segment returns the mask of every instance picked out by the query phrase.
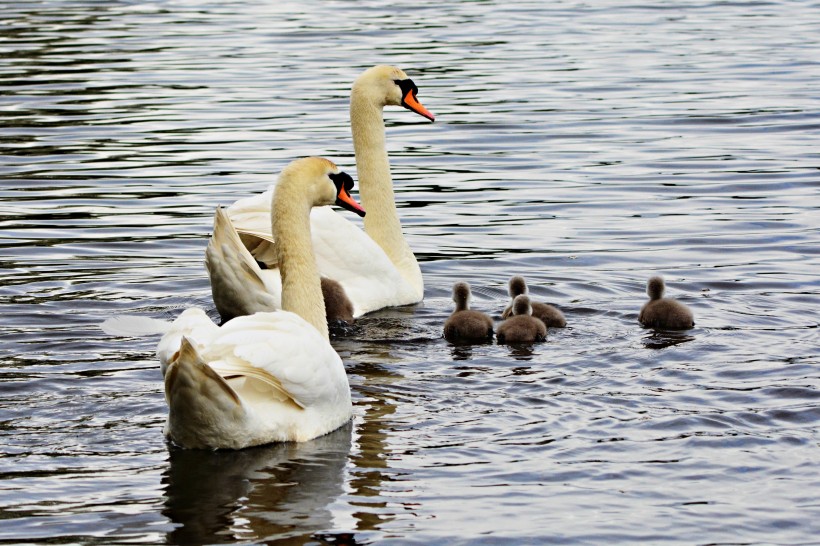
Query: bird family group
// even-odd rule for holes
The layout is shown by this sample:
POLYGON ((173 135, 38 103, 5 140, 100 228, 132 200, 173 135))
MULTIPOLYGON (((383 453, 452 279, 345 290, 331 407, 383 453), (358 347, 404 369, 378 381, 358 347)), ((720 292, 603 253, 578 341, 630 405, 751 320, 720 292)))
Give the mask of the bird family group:
MULTIPOLYGON (((420 267, 403 234, 397 210, 385 142, 384 106, 401 106, 432 121, 436 117, 419 102, 417 85, 400 69, 392 66, 376 66, 363 72, 351 86, 350 119, 359 185, 359 202, 352 197, 353 179, 331 161, 320 157, 297 158, 283 169, 274 187, 263 193, 242 199, 227 208, 217 208, 205 258, 213 299, 223 323, 217 326, 201 308, 186 309, 172 322, 140 317, 115 317, 104 322, 103 329, 116 335, 162 334, 157 348, 169 411, 164 431, 168 440, 184 448, 236 449, 276 442, 307 441, 343 426, 353 416, 350 388, 343 362, 330 343, 328 322, 349 321, 375 310, 421 302, 425 290, 420 267), (336 205, 363 217, 363 229, 329 206, 336 205)), ((453 286, 454 312, 444 322, 443 336, 452 343, 523 343, 545 341, 548 328, 564 328, 568 322, 554 306, 530 300, 525 279, 516 275, 509 280, 510 302, 497 329, 489 315, 469 308, 470 286, 462 281, 453 286)), ((647 290, 650 298, 639 314, 639 321, 649 328, 688 329, 695 325, 691 311, 678 301, 662 297, 664 288, 661 277, 652 277, 647 290)))

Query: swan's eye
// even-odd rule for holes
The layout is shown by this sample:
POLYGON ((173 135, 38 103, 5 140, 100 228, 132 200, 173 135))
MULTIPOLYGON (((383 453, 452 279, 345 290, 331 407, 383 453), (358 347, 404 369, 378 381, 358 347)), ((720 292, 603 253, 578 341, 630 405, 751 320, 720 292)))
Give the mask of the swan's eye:
POLYGON ((408 78, 403 80, 394 80, 400 88, 402 92, 402 96, 405 97, 410 93, 415 97, 418 93, 418 89, 413 80, 408 78))

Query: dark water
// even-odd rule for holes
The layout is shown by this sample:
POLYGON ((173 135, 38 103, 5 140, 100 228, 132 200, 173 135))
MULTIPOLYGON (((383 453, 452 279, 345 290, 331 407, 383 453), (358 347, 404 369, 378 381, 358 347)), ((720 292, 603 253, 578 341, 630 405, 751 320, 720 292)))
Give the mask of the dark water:
POLYGON ((818 332, 820 220, 820 3, 807 1, 551 2, 267 2, 160 2, 94 1, 0 2, 0 351, 0 541, 8 543, 305 543, 808 544, 820 537, 820 339, 818 332), (111 339, 97 328, 104 317, 127 312, 171 319, 183 306, 212 306, 202 260, 214 207, 265 189, 286 162, 303 155, 325 155, 354 173, 347 107, 349 85, 362 70, 379 62, 399 65, 419 84, 421 101, 439 117, 434 125, 397 108, 385 112, 397 197, 408 240, 421 260, 427 288, 423 305, 373 314, 360 321, 355 334, 333 341, 349 369, 355 404, 353 424, 313 442, 216 454, 169 449, 160 434, 166 411, 153 338, 111 339), (498 315, 506 303, 505 283, 513 273, 527 276, 534 294, 563 308, 570 326, 533 347, 453 347, 439 337, 454 280, 472 283, 476 307, 498 315), (697 327, 683 334, 653 333, 636 324, 648 276, 665 274, 669 292, 695 310, 697 327))

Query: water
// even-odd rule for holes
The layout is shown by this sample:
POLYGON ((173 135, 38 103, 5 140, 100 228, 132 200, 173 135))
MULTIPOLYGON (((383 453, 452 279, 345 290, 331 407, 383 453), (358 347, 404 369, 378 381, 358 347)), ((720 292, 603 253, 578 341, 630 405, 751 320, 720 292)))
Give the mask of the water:
POLYGON ((0 367, 0 541, 7 543, 442 543, 753 543, 806 544, 820 537, 820 374, 818 370, 820 111, 818 104, 820 3, 812 2, 498 2, 166 2, 12 1, 0 4, 0 221, 2 360, 0 367), (364 317, 353 334, 333 340, 349 371, 355 406, 352 424, 314 442, 218 453, 181 451, 167 446, 160 431, 167 412, 152 339, 109 338, 97 327, 105 317, 126 312, 170 319, 188 305, 212 306, 202 261, 214 207, 265 189, 290 159, 318 153, 355 173, 347 116, 347 90, 360 71, 379 62, 399 65, 418 83, 421 101, 438 116, 435 124, 393 107, 385 115, 398 203, 407 238, 421 261, 427 289, 423 304, 364 317), (506 304, 505 282, 513 273, 527 276, 534 296, 562 307, 570 325, 535 347, 451 346, 440 337, 455 280, 470 281, 478 308, 498 315, 506 304), (653 333, 636 324, 648 276, 665 274, 669 293, 694 309, 697 328, 681 334, 653 333))

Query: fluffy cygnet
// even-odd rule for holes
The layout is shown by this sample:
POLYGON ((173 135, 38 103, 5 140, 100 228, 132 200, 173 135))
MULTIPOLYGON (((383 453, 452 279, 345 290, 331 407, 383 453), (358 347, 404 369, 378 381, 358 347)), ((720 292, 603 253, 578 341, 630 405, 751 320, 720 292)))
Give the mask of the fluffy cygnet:
POLYGON ((335 321, 342 321, 352 325, 354 321, 353 313, 354 308, 344 289, 340 283, 329 278, 321 277, 321 287, 325 305, 327 320, 330 325, 335 321))
POLYGON ((512 304, 512 315, 507 319, 498 327, 497 336, 498 342, 507 344, 540 342, 546 340, 547 332, 546 325, 539 319, 532 315, 532 307, 530 299, 527 295, 521 294, 516 296, 512 304))
MULTIPOLYGON (((547 304, 536 302, 531 302, 533 316, 541 320, 548 327, 555 327, 562 328, 566 326, 566 319, 562 312, 553 306, 547 304)), ((528 293, 526 282, 524 278, 520 276, 513 276, 509 282, 509 293, 513 301, 517 296, 528 293)), ((505 319, 512 315, 512 303, 507 307, 502 314, 502 318, 505 319)))
POLYGON ((674 330, 683 330, 692 328, 694 324, 693 312, 684 304, 670 298, 662 298, 665 288, 663 277, 658 276, 652 276, 647 283, 647 293, 651 299, 641 308, 638 318, 639 322, 646 327, 674 330))
POLYGON ((491 340, 493 336, 493 321, 487 314, 469 309, 469 301, 471 294, 469 285, 465 282, 457 282, 453 288, 453 300, 456 304, 454 311, 444 324, 444 338, 452 342, 482 342, 491 340))

